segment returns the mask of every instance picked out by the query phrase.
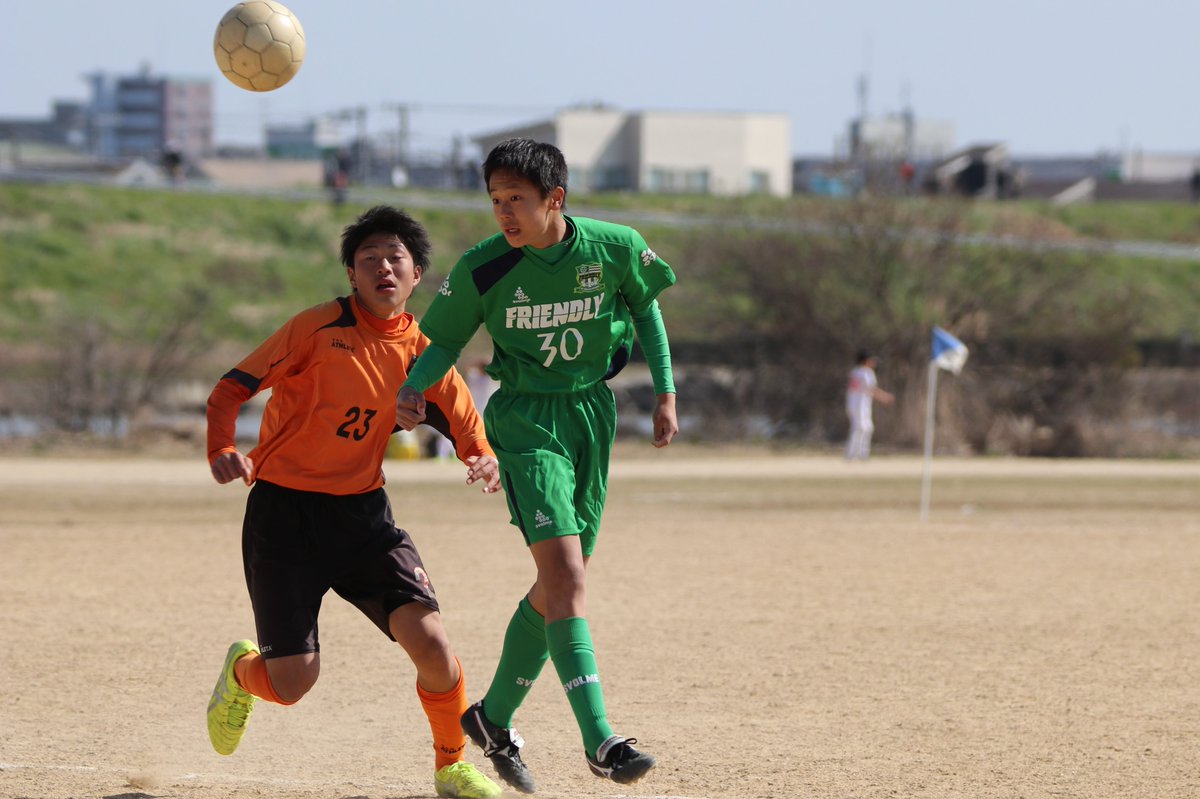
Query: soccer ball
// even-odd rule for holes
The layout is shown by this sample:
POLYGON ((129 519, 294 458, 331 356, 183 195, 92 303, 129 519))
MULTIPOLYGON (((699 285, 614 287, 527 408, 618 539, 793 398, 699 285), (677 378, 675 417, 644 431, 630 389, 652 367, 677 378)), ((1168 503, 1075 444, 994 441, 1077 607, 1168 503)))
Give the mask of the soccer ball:
POLYGON ((300 22, 290 10, 276 0, 249 0, 237 4, 226 13, 217 26, 214 42, 214 53, 217 64, 226 78, 242 89, 259 92, 273 91, 288 83, 300 69, 306 53, 306 42, 300 22))

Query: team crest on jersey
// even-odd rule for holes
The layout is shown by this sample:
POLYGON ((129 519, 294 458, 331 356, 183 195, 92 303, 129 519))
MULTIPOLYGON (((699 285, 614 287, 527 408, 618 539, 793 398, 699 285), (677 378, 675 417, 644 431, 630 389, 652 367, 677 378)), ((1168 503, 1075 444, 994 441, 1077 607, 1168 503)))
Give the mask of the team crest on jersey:
POLYGON ((640 256, 643 266, 648 266, 655 262, 658 258, 657 254, 651 249, 648 248, 643 250, 640 256))
POLYGON ((590 263, 577 267, 577 281, 579 285, 574 291, 575 294, 593 293, 605 288, 603 281, 603 266, 599 263, 590 263))

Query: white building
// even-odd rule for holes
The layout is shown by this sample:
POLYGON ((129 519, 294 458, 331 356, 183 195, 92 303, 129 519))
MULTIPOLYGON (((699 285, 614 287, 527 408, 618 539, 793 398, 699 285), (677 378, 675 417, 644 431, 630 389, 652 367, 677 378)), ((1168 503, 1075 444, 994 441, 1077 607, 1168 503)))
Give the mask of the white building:
POLYGON ((879 117, 852 119, 844 136, 835 142, 835 152, 839 158, 854 160, 900 161, 907 160, 918 162, 941 161, 955 150, 955 129, 953 123, 940 120, 917 120, 910 112, 879 117))
POLYGON ((764 194, 789 197, 792 187, 792 163, 789 119, 785 114, 759 113, 656 111, 626 112, 606 107, 563 109, 550 120, 475 137, 474 141, 485 154, 500 141, 520 135, 555 144, 564 152, 570 172, 570 192, 623 191, 725 195, 764 194))
POLYGON ((1148 153, 1138 149, 1127 153, 1123 156, 1121 166, 1121 179, 1127 182, 1142 182, 1159 183, 1187 181, 1196 169, 1200 169, 1200 153, 1148 153))

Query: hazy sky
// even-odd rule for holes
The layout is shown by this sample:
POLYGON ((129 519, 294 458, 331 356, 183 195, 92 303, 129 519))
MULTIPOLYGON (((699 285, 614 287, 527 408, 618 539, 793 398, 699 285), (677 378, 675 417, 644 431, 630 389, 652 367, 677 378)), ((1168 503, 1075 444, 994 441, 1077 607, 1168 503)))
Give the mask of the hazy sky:
POLYGON ((270 94, 247 93, 226 82, 214 65, 211 38, 230 0, 57 0, 47 3, 7 1, 0 4, 0 116, 45 117, 53 99, 87 99, 86 72, 132 73, 147 62, 158 75, 213 78, 218 142, 260 143, 263 122, 298 122, 319 114, 364 106, 370 133, 397 129, 396 104, 410 104, 413 150, 443 149, 455 134, 468 136, 547 117, 559 107, 595 100, 629 110, 723 110, 785 113, 790 119, 795 154, 828 155, 858 110, 858 77, 868 77, 867 112, 873 116, 899 112, 908 100, 919 118, 953 122, 958 145, 1004 140, 1015 155, 1141 150, 1200 154, 1200 0, 1007 0, 886 0, 705 2, 701 0, 517 0, 511 3, 435 0, 285 0, 304 26, 309 48, 305 65, 290 85, 270 94))

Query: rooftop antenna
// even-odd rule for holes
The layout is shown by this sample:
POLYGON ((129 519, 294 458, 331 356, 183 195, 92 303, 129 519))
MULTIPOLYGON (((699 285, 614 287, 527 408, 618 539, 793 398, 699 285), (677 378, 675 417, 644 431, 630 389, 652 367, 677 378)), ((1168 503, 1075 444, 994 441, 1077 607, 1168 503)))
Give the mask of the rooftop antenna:
POLYGON ((901 92, 903 128, 903 139, 904 158, 910 162, 914 160, 915 130, 915 119, 911 101, 911 90, 909 82, 905 81, 902 85, 901 92))
POLYGON ((864 123, 867 119, 868 107, 869 76, 871 68, 871 54, 872 46, 870 34, 868 31, 864 36, 864 48, 863 57, 864 65, 863 70, 859 77, 857 89, 859 108, 859 120, 864 123))
POLYGON ((861 74, 858 79, 857 84, 858 106, 858 117, 860 121, 865 121, 867 116, 868 80, 866 74, 861 74))
POLYGON ((851 161, 858 162, 863 158, 863 136, 867 121, 868 81, 870 53, 870 45, 869 34, 864 34, 864 59, 865 65, 856 82, 856 91, 858 103, 857 115, 852 121, 849 127, 849 156, 851 161))

